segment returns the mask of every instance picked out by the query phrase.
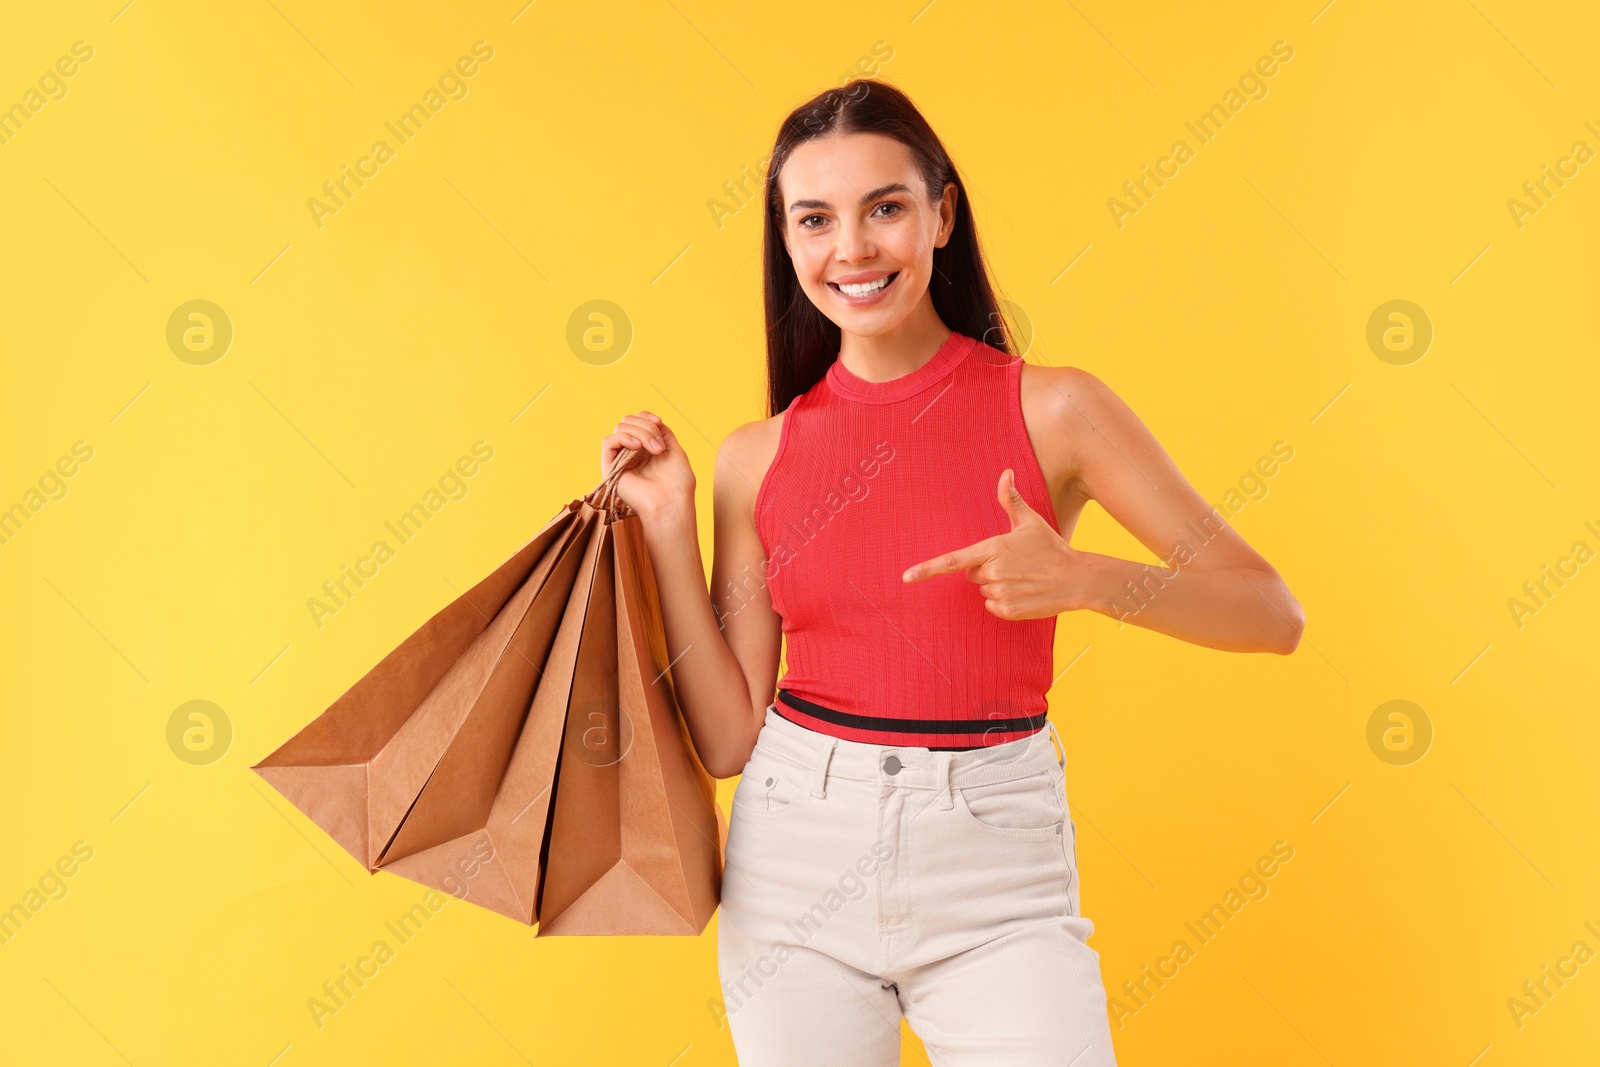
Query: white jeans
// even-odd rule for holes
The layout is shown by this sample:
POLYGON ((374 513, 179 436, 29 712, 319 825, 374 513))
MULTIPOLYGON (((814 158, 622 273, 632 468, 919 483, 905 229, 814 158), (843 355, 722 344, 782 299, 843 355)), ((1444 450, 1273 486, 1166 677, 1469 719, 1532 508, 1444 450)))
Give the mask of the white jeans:
POLYGON ((1074 825, 1069 817, 1054 727, 1006 744, 962 752, 867 744, 833 738, 787 721, 771 706, 732 800, 717 937, 724 1008, 742 1067, 891 1067, 898 1064, 903 1013, 937 1067, 1115 1067, 1099 954, 1086 944, 1094 923, 1080 916, 1074 825))

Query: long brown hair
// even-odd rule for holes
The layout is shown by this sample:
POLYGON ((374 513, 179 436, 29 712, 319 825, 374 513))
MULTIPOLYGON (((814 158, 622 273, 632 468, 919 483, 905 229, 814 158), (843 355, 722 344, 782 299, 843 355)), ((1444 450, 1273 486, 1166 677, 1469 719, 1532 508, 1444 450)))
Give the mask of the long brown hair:
POLYGON ((778 183, 784 162, 798 145, 834 133, 870 132, 893 138, 908 146, 931 201, 936 203, 947 181, 955 183, 958 193, 952 232, 945 246, 934 249, 930 287, 934 308, 945 326, 1011 354, 1010 331, 1000 311, 980 249, 970 199, 951 158, 929 125, 904 92, 880 80, 857 79, 822 93, 793 110, 781 124, 765 180, 764 293, 768 382, 768 417, 785 410, 793 399, 817 383, 836 359, 841 346, 841 329, 814 306, 801 287, 782 237, 785 224, 778 183))

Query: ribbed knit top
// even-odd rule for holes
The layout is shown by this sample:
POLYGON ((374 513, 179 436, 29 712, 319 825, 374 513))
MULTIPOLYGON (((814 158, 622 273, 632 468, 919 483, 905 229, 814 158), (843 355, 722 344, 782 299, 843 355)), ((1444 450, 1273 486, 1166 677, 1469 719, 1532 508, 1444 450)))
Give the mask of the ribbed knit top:
POLYGON ((863 380, 836 360, 821 380, 787 407, 776 454, 758 492, 753 516, 768 557, 765 578, 786 639, 787 669, 779 683, 778 713, 806 727, 847 740, 935 748, 990 746, 1026 736, 1044 725, 1056 619, 1004 620, 988 612, 978 586, 959 571, 904 584, 900 575, 910 566, 1011 529, 997 492, 1001 472, 1011 467, 1024 500, 1058 530, 1053 505, 1023 421, 1019 394, 1021 360, 954 331, 926 363, 910 373, 882 383, 863 380))

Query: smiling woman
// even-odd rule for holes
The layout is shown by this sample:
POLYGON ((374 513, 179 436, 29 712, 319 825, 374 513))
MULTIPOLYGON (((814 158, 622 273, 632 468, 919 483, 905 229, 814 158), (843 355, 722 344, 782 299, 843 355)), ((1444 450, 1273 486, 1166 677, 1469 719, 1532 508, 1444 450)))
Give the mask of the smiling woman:
MULTIPOLYGON (((651 411, 625 416, 601 442, 602 471, 625 448, 643 460, 620 477, 617 492, 640 516, 660 591, 672 678, 697 753, 715 777, 742 776, 729 819, 717 953, 733 1040, 744 1063, 873 1067, 898 1063, 902 1015, 941 1065, 1116 1064, 1098 953, 1089 946, 1058 735, 1048 713, 1056 616, 1082 608, 1117 617, 1120 592, 1147 565, 1076 549, 1068 542, 1081 509, 1092 498, 1151 551, 1162 554, 1213 511, 1130 409, 1096 376, 1074 367, 1032 367, 1016 357, 981 253, 970 199, 951 157, 910 99, 882 81, 857 81, 803 103, 781 122, 765 187, 764 284, 768 417, 735 428, 717 451, 713 593, 707 590, 694 509, 695 476, 674 433, 651 411), (814 930, 792 920, 826 894, 834 873, 876 844, 888 849, 867 893, 814 930), (879 445, 894 458, 865 491, 808 528, 802 552, 792 550, 792 527, 879 445), (753 590, 733 580, 760 570, 770 579, 753 590)), ((1196 643, 1236 651, 1293 651, 1304 617, 1279 575, 1220 518, 1205 546, 1128 622, 1196 643)))

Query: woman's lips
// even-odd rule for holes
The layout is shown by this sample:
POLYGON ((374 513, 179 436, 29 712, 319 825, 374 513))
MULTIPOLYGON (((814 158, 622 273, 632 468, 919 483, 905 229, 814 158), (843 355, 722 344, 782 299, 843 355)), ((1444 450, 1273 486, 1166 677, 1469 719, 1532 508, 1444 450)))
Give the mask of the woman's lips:
POLYGON ((881 288, 865 295, 853 296, 842 291, 836 283, 830 282, 826 283, 840 299, 852 306, 858 307, 869 306, 883 299, 891 290, 898 278, 900 271, 895 271, 888 275, 888 282, 881 288))

